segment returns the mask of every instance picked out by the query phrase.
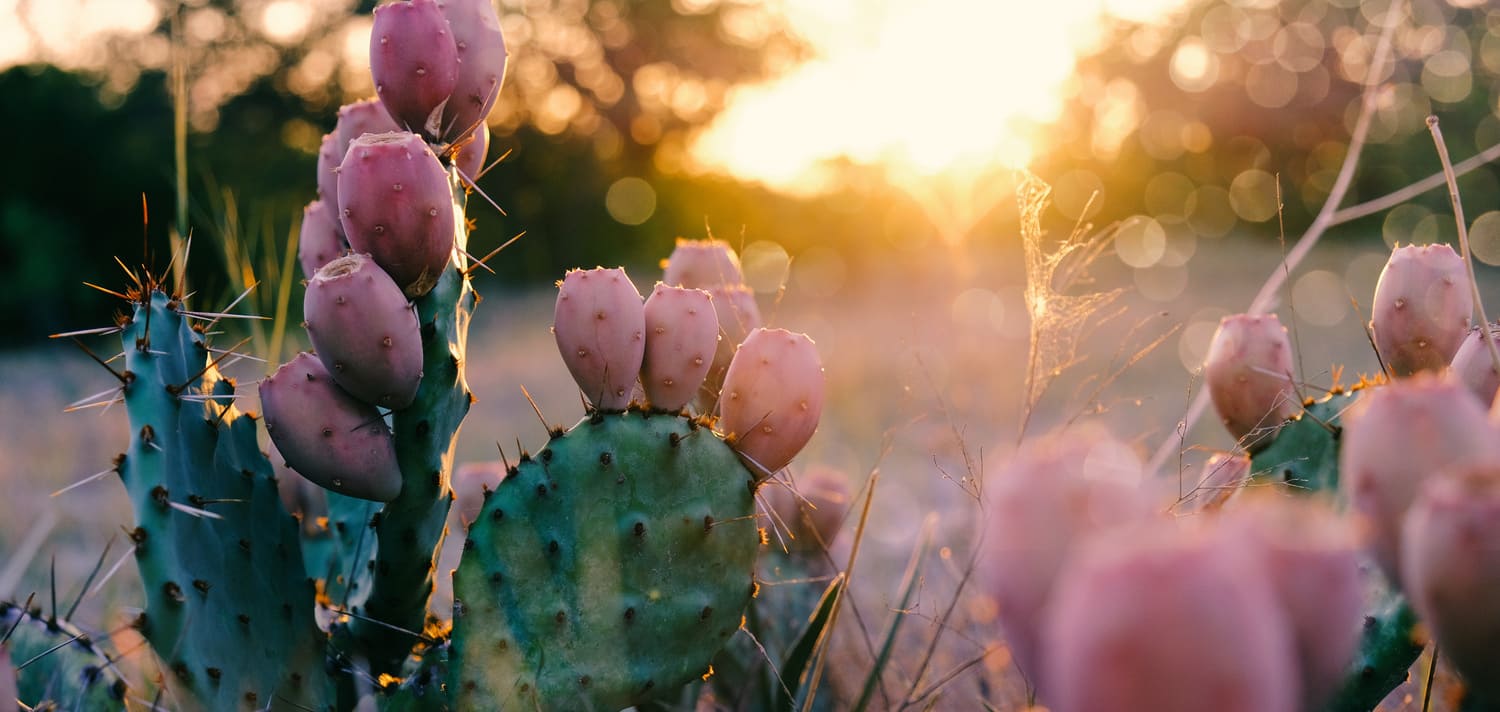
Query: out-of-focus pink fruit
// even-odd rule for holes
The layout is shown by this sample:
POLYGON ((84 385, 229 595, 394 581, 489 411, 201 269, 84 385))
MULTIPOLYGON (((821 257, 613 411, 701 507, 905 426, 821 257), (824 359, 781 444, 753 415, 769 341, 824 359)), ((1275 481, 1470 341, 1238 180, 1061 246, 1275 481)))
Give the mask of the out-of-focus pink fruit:
POLYGON ((1094 537, 1060 573, 1055 598, 1045 617, 1045 660, 1039 696, 1055 712, 1293 712, 1301 699, 1294 646, 1289 626, 1255 552, 1211 531, 1179 530, 1169 522, 1119 535, 1094 537))
POLYGON ((448 141, 458 140, 475 128, 481 126, 497 100, 506 69, 508 53, 501 31, 499 19, 491 0, 437 0, 449 24, 457 50, 458 68, 454 89, 443 113, 442 137, 448 141))
POLYGON ((1500 438, 1479 401, 1466 388, 1451 379, 1425 374, 1370 390, 1346 415, 1340 454, 1341 489, 1364 525, 1372 554, 1391 582, 1399 581, 1400 530, 1405 513, 1417 495, 1422 481, 1440 470, 1464 464, 1494 462, 1500 459, 1500 438))
POLYGON ((340 387, 364 402, 391 409, 403 409, 411 403, 421 382, 423 371, 422 341, 417 317, 396 283, 365 254, 354 253, 337 259, 321 268, 307 284, 304 302, 305 329, 318 356, 340 387))
POLYGON ((1372 309, 1372 329, 1376 347, 1386 366, 1397 376, 1409 376, 1421 370, 1441 371, 1449 364, 1468 330, 1474 305, 1463 260, 1446 243, 1422 246, 1411 245, 1394 249, 1377 283, 1372 309))
POLYGON ((408 132, 366 134, 354 140, 338 171, 340 218, 346 236, 354 251, 367 253, 394 279, 408 297, 418 297, 430 291, 451 259, 455 241, 455 220, 451 192, 442 165, 421 138, 408 132))
POLYGON ((328 514, 325 490, 301 475, 285 463, 284 459, 276 449, 275 443, 271 442, 267 456, 272 465, 276 480, 278 494, 284 507, 288 513, 295 515, 301 520, 303 531, 309 533, 315 533, 319 527, 315 520, 328 514))
POLYGON ((796 479, 794 492, 788 484, 779 481, 769 482, 758 491, 774 518, 770 526, 785 527, 791 535, 786 544, 793 551, 815 553, 832 544, 847 513, 851 496, 851 486, 848 477, 842 471, 826 466, 815 465, 805 469, 796 479))
POLYGON ((454 511, 461 519, 462 524, 466 526, 479 516, 483 506, 486 491, 494 491, 506 475, 503 463, 499 461, 482 461, 461 464, 455 470, 451 485, 455 495, 454 511))
POLYGON ((709 412, 717 403, 724 378, 738 348, 752 330, 763 325, 753 290, 740 285, 709 288, 719 326, 720 338, 714 353, 713 362, 697 399, 700 412, 709 412))
POLYGON ((319 359, 305 351, 279 368, 276 373, 261 382, 260 392, 267 431, 286 462, 300 474, 322 487, 348 496, 377 501, 390 501, 400 493, 402 482, 391 432, 375 407, 359 401, 339 388, 319 359))
POLYGON ((457 47, 447 19, 434 0, 403 0, 376 7, 371 33, 370 66, 377 94, 391 117, 402 127, 438 140, 446 126, 448 112, 445 108, 456 86, 459 68, 457 47))
MULTIPOLYGON (((317 182, 319 198, 328 205, 336 208, 338 204, 337 195, 337 171, 343 157, 343 152, 339 148, 336 131, 324 135, 321 140, 317 160, 317 182)), ((342 226, 339 230, 342 237, 342 226)))
MULTIPOLYGON (((1481 331, 1477 328, 1472 328, 1455 354, 1451 363, 1451 370, 1455 377, 1470 389, 1487 406, 1493 404, 1497 390, 1500 390, 1500 371, 1496 370, 1493 359, 1481 331)), ((1500 342, 1500 324, 1491 323, 1490 334, 1500 342)))
POLYGON ((674 250, 664 264, 663 282, 670 285, 711 290, 716 287, 741 286, 744 280, 738 256, 728 243, 717 239, 694 240, 678 238, 674 250))
POLYGON ((481 124, 475 131, 473 140, 465 143, 454 157, 453 162, 467 181, 476 181, 484 168, 490 139, 490 132, 487 125, 481 124))
POLYGON ((0 710, 7 712, 18 709, 17 703, 19 695, 15 669, 11 661, 10 652, 7 646, 0 644, 0 710))
POLYGON ((673 287, 658 283, 645 304, 646 345, 641 373, 641 383, 652 407, 672 411, 680 410, 696 395, 712 364, 719 339, 719 327, 710 296, 703 290, 673 287))
POLYGON ((758 479, 763 479, 785 467, 816 432, 825 396, 825 376, 815 345, 809 337, 780 329, 757 329, 752 331, 735 355, 726 375, 720 400, 721 429, 732 436, 732 446, 751 466, 758 479))
POLYGON ((1222 320, 1212 342, 1204 367, 1206 383, 1216 410, 1229 433, 1250 449, 1268 444, 1275 428, 1300 409, 1292 379, 1293 369, 1292 351, 1286 331, 1275 315, 1255 315, 1241 314, 1226 317, 1222 320))
POLYGON ((1249 455, 1220 452, 1210 456, 1202 466, 1203 475, 1196 487, 1190 502, 1190 508, 1194 511, 1203 512, 1216 511, 1243 489, 1250 479, 1252 463, 1249 455))
POLYGON ((561 282, 555 308, 553 330, 560 353, 570 372, 586 398, 598 409, 609 411, 623 410, 629 404, 633 388, 644 358, 645 344, 645 312, 641 296, 622 268, 570 270, 561 282))
POLYGON ((1403 534, 1403 586, 1416 611, 1432 632, 1445 660, 1449 661, 1475 690, 1489 699, 1500 695, 1500 609, 1500 491, 1500 468, 1492 465, 1452 470, 1427 481, 1407 516, 1403 534))
POLYGON ((315 200, 306 206, 300 229, 298 247, 299 262, 305 277, 311 279, 318 269, 342 255, 347 250, 348 246, 342 235, 335 205, 323 200, 315 200))

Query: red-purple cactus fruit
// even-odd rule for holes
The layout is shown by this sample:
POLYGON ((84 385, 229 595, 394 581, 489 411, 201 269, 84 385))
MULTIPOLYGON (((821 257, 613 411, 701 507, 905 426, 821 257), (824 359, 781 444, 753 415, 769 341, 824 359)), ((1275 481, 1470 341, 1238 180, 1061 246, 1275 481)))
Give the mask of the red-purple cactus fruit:
POLYGON ((560 283, 555 309, 553 330, 560 353, 575 381, 587 399, 599 410, 618 411, 626 408, 643 361, 645 348, 645 311, 641 296, 622 268, 571 270, 560 283))
MULTIPOLYGON (((1455 377, 1472 391, 1485 404, 1491 406, 1500 387, 1500 370, 1496 369, 1491 353, 1484 339, 1483 333, 1477 328, 1472 328, 1451 360, 1451 370, 1455 377)), ((1491 324, 1490 334, 1500 342, 1500 324, 1491 324)))
POLYGON ((712 365, 719 338, 719 326, 709 294, 703 290, 673 287, 658 283, 644 306, 646 343, 641 373, 641 382, 651 407, 669 411, 680 410, 697 395, 699 388, 712 365))
POLYGON ((402 482, 391 432, 375 407, 360 401, 339 388, 319 359, 305 351, 279 368, 275 374, 262 381, 259 389, 267 431, 288 465, 305 477, 324 488, 353 497, 377 501, 390 501, 400 493, 402 482))
POLYGON ((1422 246, 1413 245, 1394 249, 1377 283, 1373 302, 1371 326, 1376 347, 1386 366, 1395 376, 1409 376, 1421 370, 1441 371, 1448 365, 1459 348, 1469 327, 1474 304, 1463 259, 1444 243, 1422 246))
POLYGON ((391 116, 379 99, 369 99, 343 105, 338 110, 335 128, 337 159, 336 164, 341 163, 348 148, 354 141, 365 134, 377 134, 403 131, 391 116))
POLYGON ((1119 475, 1129 469, 1110 460, 1129 450, 1103 430, 1084 428, 1053 434, 1027 442, 1011 461, 985 483, 985 516, 980 573, 987 590, 998 605, 999 623, 1018 666, 1029 679, 1038 680, 1042 658, 1042 622, 1059 571, 1086 535, 1151 517, 1150 499, 1128 478, 1119 475))
MULTIPOLYGON (((334 207, 338 206, 337 194, 338 169, 344 156, 344 151, 340 149, 337 135, 336 131, 324 135, 321 140, 317 160, 317 183, 319 199, 329 205, 334 207)), ((339 226, 340 233, 342 237, 342 227, 339 226)))
POLYGON ((1500 487, 1500 469, 1492 465, 1453 470, 1428 480, 1407 516, 1403 534, 1403 585, 1412 605, 1433 635, 1444 659, 1450 662, 1474 689, 1489 700, 1500 696, 1500 615, 1500 487))
POLYGON ((1252 465, 1251 458, 1245 454, 1219 452, 1210 456, 1202 466, 1203 475, 1196 487, 1191 500, 1191 510, 1202 512, 1215 511, 1222 508, 1228 501, 1241 491, 1250 478, 1252 465))
POLYGON ((1224 317, 1214 337, 1204 367, 1204 377, 1216 410, 1229 433, 1249 449, 1268 444, 1273 430, 1300 408, 1292 379, 1293 355, 1286 331, 1275 315, 1240 314, 1224 317))
POLYGON ((367 403, 395 410, 403 409, 411 403, 421 382, 423 370, 422 344, 419 323, 412 308, 396 283, 365 254, 354 253, 337 259, 322 267, 307 284, 304 301, 305 327, 318 357, 345 391, 367 403))
POLYGON ((506 475, 503 463, 499 461, 482 461, 461 464, 454 471, 451 484, 455 496, 454 513, 461 518, 461 523, 466 526, 476 518, 482 510, 486 491, 494 491, 506 475))
POLYGON ((443 112, 442 139, 450 141, 457 140, 483 124, 498 97, 506 68, 508 53, 501 31, 499 19, 491 0, 437 0, 449 24, 457 51, 458 64, 455 86, 443 112))
POLYGON ((453 33, 442 10, 434 0, 399 0, 376 8, 371 33, 370 66, 378 97, 396 123, 409 131, 421 133, 429 138, 439 139, 448 122, 445 107, 456 86, 459 71, 458 52, 453 33))
POLYGON ((726 374, 720 400, 720 428, 731 436, 731 444, 760 480, 768 477, 787 465, 816 432, 825 396, 825 376, 815 345, 809 337, 780 329, 756 329, 750 333, 737 352, 726 374))
POLYGON ((1366 585, 1360 570, 1360 542, 1352 522, 1336 514, 1325 503, 1311 498, 1268 495, 1250 498, 1241 505, 1226 512, 1228 531, 1235 542, 1251 544, 1261 551, 1266 574, 1291 625, 1298 654, 1305 708, 1318 709, 1342 682, 1360 639, 1366 585))
POLYGON ((338 171, 340 219, 352 249, 368 254, 394 279, 408 297, 418 297, 430 291, 451 259, 455 241, 455 221, 452 196, 442 165, 421 138, 408 132, 368 134, 354 140, 338 171))
POLYGON ((1160 523, 1118 536, 1094 536, 1062 570, 1045 622, 1044 670, 1038 696, 1055 712, 1292 712, 1298 709, 1301 695, 1290 628, 1255 552, 1216 533, 1160 523))
POLYGON ((1346 415, 1340 454, 1341 487, 1354 512, 1360 515, 1372 554, 1391 582, 1399 581, 1400 528, 1406 512, 1419 491, 1422 480, 1450 466, 1500 461, 1500 439, 1479 401, 1465 387, 1451 379, 1424 374, 1414 378, 1398 380, 1369 392, 1346 415))
POLYGON ((796 478, 795 486, 778 481, 768 483, 759 490, 763 503, 773 518, 767 525, 785 529, 790 536, 786 544, 791 550, 816 553, 831 545, 837 535, 847 513, 852 494, 848 476, 841 471, 827 466, 814 465, 804 469, 796 478))
POLYGON ((474 138, 463 145, 453 158, 453 162, 465 179, 470 182, 477 181, 484 168, 490 139, 490 131, 487 125, 481 124, 473 133, 474 138))
POLYGON ((716 239, 696 240, 678 238, 673 252, 665 262, 663 280, 666 284, 694 288, 709 289, 728 286, 741 286, 744 280, 738 256, 728 243, 716 239))
POLYGON ((336 210, 336 205, 325 200, 315 200, 306 206, 300 228, 298 247, 298 257, 304 276, 310 279, 321 267, 342 255, 347 249, 347 244, 343 237, 336 210))

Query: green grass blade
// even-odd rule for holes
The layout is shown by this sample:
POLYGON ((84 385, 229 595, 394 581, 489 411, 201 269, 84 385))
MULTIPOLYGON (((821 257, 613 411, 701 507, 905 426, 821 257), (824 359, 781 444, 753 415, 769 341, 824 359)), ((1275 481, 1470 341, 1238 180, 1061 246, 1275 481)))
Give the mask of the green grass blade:
POLYGON ((901 584, 899 598, 888 627, 879 653, 865 682, 861 695, 853 708, 853 712, 864 712, 871 701, 894 649, 899 630, 906 617, 919 581, 923 563, 930 549, 937 518, 936 513, 929 513, 925 520, 917 543, 914 548, 901 584))
MULTIPOLYGON (((800 635, 783 664, 780 673, 782 680, 800 689, 800 682, 830 620, 843 591, 845 576, 841 573, 830 582, 818 604, 806 627, 800 635)), ((790 712, 795 709, 795 698, 783 688, 777 692, 774 709, 784 712, 790 712)))

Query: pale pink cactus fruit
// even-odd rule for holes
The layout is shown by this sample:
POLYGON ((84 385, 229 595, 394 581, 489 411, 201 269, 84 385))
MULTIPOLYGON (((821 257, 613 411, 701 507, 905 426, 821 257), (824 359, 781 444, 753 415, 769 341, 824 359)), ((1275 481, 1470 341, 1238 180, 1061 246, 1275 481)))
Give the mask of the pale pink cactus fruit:
POLYGON ((697 404, 701 411, 707 412, 717 405, 719 394, 725 376, 736 351, 751 331, 762 326, 762 320, 752 289, 739 285, 708 288, 712 297, 719 328, 720 337, 713 358, 713 363, 700 391, 697 404))
POLYGON ((1044 668, 1038 698, 1054 712, 1292 712, 1299 709, 1301 694, 1290 627, 1254 548, 1218 534, 1213 527, 1174 526, 1173 522, 1160 522, 1121 533, 1093 536, 1064 567, 1058 578, 1054 600, 1045 614, 1044 668))
POLYGON ((438 0, 438 4, 447 20, 455 42, 458 63, 454 89, 443 112, 441 139, 454 142, 481 126, 495 104, 506 69, 508 54, 497 13, 491 0, 438 0))
POLYGON ((1409 376, 1419 371, 1441 371, 1450 363, 1467 333, 1474 306, 1463 259, 1445 243, 1422 246, 1411 245, 1394 249, 1377 283, 1372 308, 1371 327, 1376 348, 1386 366, 1394 376, 1409 376))
POLYGON ((645 346, 645 310, 640 294, 622 268, 570 270, 559 284, 559 291, 555 306, 553 330, 560 353, 576 383, 590 403, 599 410, 618 411, 627 407, 644 358, 645 346))
POLYGON ((339 258, 322 267, 307 284, 304 300, 305 327, 317 355, 341 388, 368 404, 396 410, 407 407, 415 396, 423 375, 422 343, 417 315, 395 282, 366 254, 354 253, 339 258))
POLYGON ((1362 544, 1352 521, 1335 513, 1325 501, 1303 496, 1287 496, 1277 493, 1243 498, 1224 513, 1227 532, 1237 545, 1242 542, 1258 550, 1280 606, 1287 614, 1297 649, 1297 669, 1301 671, 1304 709, 1317 709, 1339 688, 1359 643, 1363 619, 1366 583, 1359 564, 1362 544))
MULTIPOLYGON (((1500 370, 1496 369, 1493 357, 1478 327, 1471 329, 1454 356, 1450 365, 1453 376, 1465 385, 1487 406, 1492 405, 1497 392, 1500 388, 1500 370)), ((1500 346, 1500 326, 1492 322, 1490 332, 1500 346)))
POLYGON ((712 289, 718 287, 742 286, 744 279, 738 255, 727 242, 714 239, 695 240, 678 238, 673 252, 663 263, 664 271, 663 280, 666 284, 691 288, 712 289))
POLYGON ((1500 695, 1500 633, 1500 506, 1500 467, 1490 465, 1459 468, 1428 479, 1407 515, 1402 540, 1402 584, 1415 610, 1428 628, 1443 656, 1480 694, 1490 699, 1500 695))
POLYGON ((1353 511, 1360 517, 1371 553, 1391 582, 1399 581, 1400 530, 1405 513, 1415 498, 1424 479, 1447 467, 1496 461, 1500 456, 1500 440, 1481 403, 1463 386, 1450 378, 1424 374, 1371 389, 1345 416, 1340 453, 1341 488, 1353 511))
POLYGON ((732 446, 749 465, 758 479, 763 479, 784 468, 816 432, 825 396, 825 376, 815 344, 808 336, 779 329, 756 329, 750 333, 737 352, 726 374, 720 400, 720 429, 730 436, 732 446))
POLYGON ((785 542, 790 551, 818 553, 833 543, 847 514, 852 494, 849 477, 840 470, 822 465, 809 466, 797 476, 794 483, 778 480, 768 481, 758 492, 770 521, 765 525, 780 528, 786 533, 785 542))
MULTIPOLYGON (((338 170, 345 152, 339 148, 336 131, 324 135, 321 140, 317 158, 317 186, 319 199, 330 206, 336 208, 338 204, 337 192, 338 170)), ((342 237, 342 226, 338 226, 339 232, 342 237)))
POLYGON ((447 175, 439 161, 421 138, 406 131, 380 134, 367 134, 353 141, 338 172, 340 220, 353 251, 367 253, 394 279, 408 297, 418 297, 430 291, 451 259, 455 243, 455 217, 447 175))
POLYGON ((470 182, 477 181, 484 168, 490 140, 490 131, 487 125, 481 124, 473 133, 473 139, 462 144, 452 159, 453 164, 457 167, 463 177, 470 182))
POLYGON ((455 496, 454 511, 464 527, 471 523, 479 514, 483 506, 486 492, 495 490, 506 475, 504 464, 499 461, 480 461, 460 464, 454 471, 451 484, 455 496))
POLYGON ((1023 674, 1034 681, 1041 675, 1043 615, 1052 597, 1057 574, 1085 536, 1153 517, 1152 499, 1138 487, 1140 463, 1125 445, 1100 428, 1086 427, 1057 432, 1025 442, 1009 462, 987 479, 983 488, 985 521, 982 535, 979 573, 985 589, 998 606, 998 617, 1007 644, 1023 674))
POLYGON ((370 70, 379 99, 399 126, 432 139, 439 139, 446 123, 446 106, 456 86, 459 71, 458 52, 453 33, 442 10, 434 0, 400 0, 375 8, 370 43, 370 70))
POLYGON ((390 501, 400 493, 402 485, 392 434, 375 407, 360 401, 339 388, 317 357, 304 351, 261 382, 259 389, 267 431, 287 464, 303 476, 326 489, 353 497, 377 501, 390 501))
POLYGON ((702 290, 673 287, 658 283, 644 305, 646 343, 641 371, 641 383, 648 401, 653 408, 669 411, 679 411, 697 395, 699 388, 712 365, 719 338, 719 327, 710 295, 702 290))
POLYGON ((342 233, 335 205, 324 200, 315 200, 305 207, 299 233, 298 250, 299 263, 305 277, 309 279, 323 266, 345 253, 348 247, 342 233))
POLYGON ((325 490, 298 473, 288 465, 277 450, 274 442, 270 442, 266 455, 274 470, 278 494, 286 511, 298 517, 302 524, 303 531, 307 533, 315 533, 318 529, 317 519, 328 514, 325 490))
POLYGON ((1240 314, 1224 317, 1214 337, 1204 365, 1204 378, 1216 410, 1226 428, 1235 439, 1251 450, 1269 443, 1270 437, 1283 421, 1301 409, 1292 378, 1293 355, 1286 331, 1275 315, 1240 314))
POLYGON ((1211 455, 1202 465, 1202 476, 1187 501, 1192 511, 1207 512, 1219 510, 1242 490, 1250 482, 1252 465, 1251 459, 1248 454, 1220 452, 1211 455))

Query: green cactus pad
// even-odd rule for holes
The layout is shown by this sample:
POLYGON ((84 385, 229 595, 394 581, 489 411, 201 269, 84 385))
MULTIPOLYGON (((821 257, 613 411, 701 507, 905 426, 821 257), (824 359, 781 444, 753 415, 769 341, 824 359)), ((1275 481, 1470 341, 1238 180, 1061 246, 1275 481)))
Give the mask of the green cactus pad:
POLYGON ((1306 404, 1302 412, 1287 421, 1280 429, 1271 443, 1252 457, 1252 476, 1257 483, 1279 482, 1295 488, 1315 491, 1336 492, 1338 488, 1339 448, 1342 415, 1359 399, 1363 388, 1336 391, 1322 399, 1306 404))
POLYGON ((753 592, 755 558, 761 543, 753 496, 753 479, 732 450, 708 428, 683 417, 634 411, 593 415, 554 439, 534 457, 526 457, 496 489, 469 530, 465 556, 454 574, 455 607, 449 689, 459 709, 619 709, 667 694, 709 671, 709 660, 735 634, 753 592))
MULTIPOLYGON (((37 611, 26 612, 19 606, 0 601, 0 635, 11 631, 5 647, 0 649, 0 656, 8 650, 12 667, 32 662, 17 673, 16 683, 21 701, 35 709, 48 708, 43 703, 51 703, 60 710, 123 710, 127 687, 105 652, 85 634, 64 621, 40 617, 37 611)), ((0 700, 0 709, 10 702, 13 710, 15 700, 0 700)))

